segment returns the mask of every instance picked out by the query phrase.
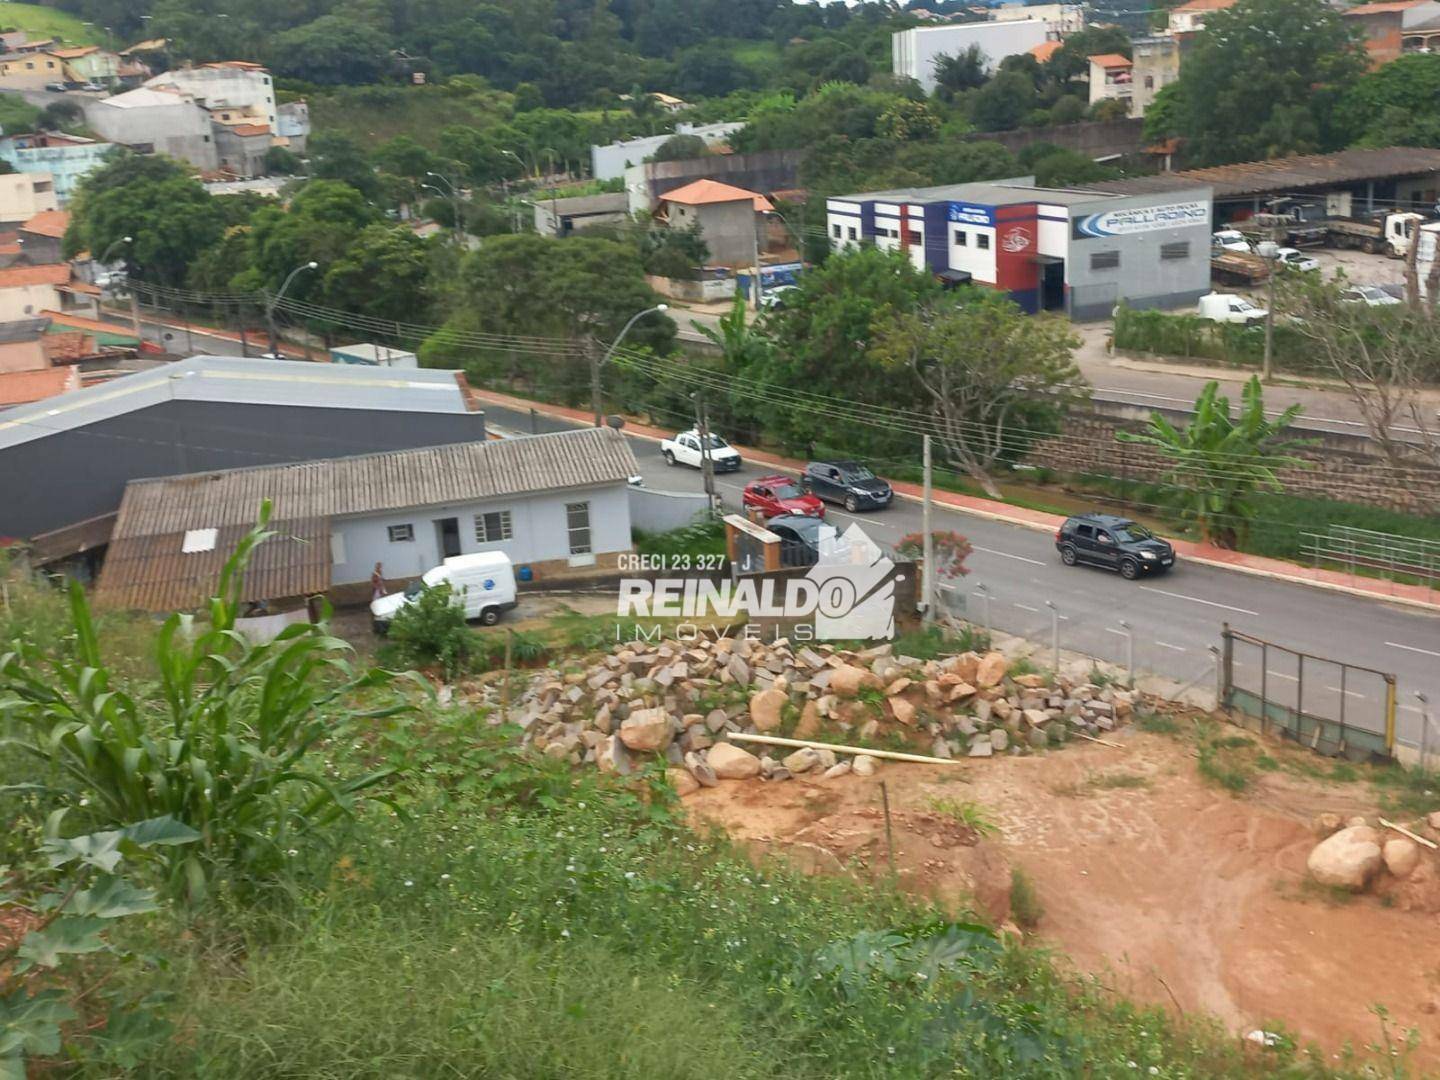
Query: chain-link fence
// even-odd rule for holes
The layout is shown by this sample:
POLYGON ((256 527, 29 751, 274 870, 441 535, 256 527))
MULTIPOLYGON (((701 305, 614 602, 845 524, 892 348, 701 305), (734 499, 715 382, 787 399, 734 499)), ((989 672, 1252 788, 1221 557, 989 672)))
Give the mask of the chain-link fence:
POLYGON ((1324 534, 1302 533, 1302 549, 1305 558, 1317 568, 1337 569, 1355 575, 1377 576, 1392 581, 1420 584, 1432 592, 1440 592, 1440 542, 1340 525, 1330 525, 1324 534))

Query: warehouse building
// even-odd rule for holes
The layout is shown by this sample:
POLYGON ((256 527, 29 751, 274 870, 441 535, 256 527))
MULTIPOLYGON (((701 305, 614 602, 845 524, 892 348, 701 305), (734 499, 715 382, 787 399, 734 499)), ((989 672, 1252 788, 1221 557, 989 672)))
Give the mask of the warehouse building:
POLYGON ((1137 308, 1174 307, 1190 304, 1210 290, 1210 190, 1203 186, 1177 187, 1158 193, 1126 194, 1112 191, 1037 188, 1030 177, 1010 180, 858 194, 827 200, 827 230, 833 250, 863 243, 905 252, 913 263, 954 284, 971 282, 1004 290, 1026 311, 1062 311, 1077 320, 1106 318, 1120 301, 1137 308))

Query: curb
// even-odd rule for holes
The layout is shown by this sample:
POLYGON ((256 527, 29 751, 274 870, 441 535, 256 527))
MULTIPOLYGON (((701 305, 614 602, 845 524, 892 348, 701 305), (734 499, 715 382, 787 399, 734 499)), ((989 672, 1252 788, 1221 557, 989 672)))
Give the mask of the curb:
MULTIPOLYGON (((1418 610, 1440 614, 1440 603, 1385 594, 1335 582, 1327 582, 1257 567, 1194 555, 1185 555, 1186 562, 1240 573, 1264 579, 1285 582, 1389 604, 1397 604, 1418 610)), ((1016 517, 1008 514, 952 503, 937 495, 933 502, 954 512, 1000 523, 1027 528, 1039 532, 1051 532, 1056 525, 1016 517)), ((923 504, 923 496, 895 490, 896 497, 918 504, 923 504)), ((629 435, 655 443, 663 441, 661 437, 638 431, 628 431, 629 435)), ((571 420, 563 414, 552 413, 535 405, 536 410, 557 419, 571 420)), ((747 454, 745 460, 758 461, 765 460, 747 454)), ((498 407, 511 407, 500 401, 494 401, 498 407)), ((776 467, 793 468, 782 461, 776 467)), ((776 464, 770 460, 764 464, 776 464)))

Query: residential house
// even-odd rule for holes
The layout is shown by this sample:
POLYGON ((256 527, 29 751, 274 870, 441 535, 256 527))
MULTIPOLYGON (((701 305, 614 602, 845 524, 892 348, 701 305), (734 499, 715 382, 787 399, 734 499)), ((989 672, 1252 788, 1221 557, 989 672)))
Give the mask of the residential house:
POLYGON ((690 107, 690 103, 678 97, 662 92, 652 92, 649 96, 661 110, 673 113, 682 111, 690 107))
POLYGON ((1178 80, 1181 63, 1179 43, 1175 37, 1167 34, 1132 39, 1131 117, 1143 117, 1160 90, 1178 80))
POLYGON ((1120 54, 1099 54, 1089 57, 1089 100, 1091 107, 1103 100, 1121 100, 1130 108, 1132 96, 1132 61, 1120 54))
POLYGON ((267 152, 272 144, 272 131, 270 125, 245 121, 216 121, 212 112, 212 126, 215 146, 220 168, 233 175, 244 178, 262 177, 266 170, 265 161, 267 152))
POLYGON ((628 483, 639 467, 625 437, 610 428, 587 428, 504 440, 483 441, 133 481, 126 487, 99 581, 96 598, 101 605, 153 611, 194 609, 213 595, 224 563, 254 524, 263 498, 271 501, 273 537, 262 544, 243 586, 246 601, 281 601, 328 593, 338 601, 367 599, 371 574, 378 563, 386 579, 397 584, 418 577, 452 555, 498 551, 539 578, 578 567, 613 566, 632 545, 628 483))
POLYGON ((80 386, 79 368, 69 359, 78 348, 83 349, 85 343, 71 341, 67 336, 50 334, 51 319, 42 317, 0 323, 0 408, 7 408, 48 398, 80 386))
POLYGON ((650 214, 657 210, 664 195, 701 179, 708 179, 771 196, 783 191, 792 192, 792 198, 804 203, 807 194, 795 192, 799 184, 799 171, 805 155, 801 150, 785 149, 646 163, 627 167, 624 172, 624 185, 630 214, 650 214))
POLYGON ((125 146, 139 153, 162 153, 190 163, 203 172, 215 171, 219 164, 209 113, 191 96, 175 90, 143 86, 127 92, 88 103, 85 110, 87 126, 113 143, 125 146))
POLYGON ((987 68, 994 70, 1007 56, 1023 54, 1049 39, 1049 26, 1043 19, 1025 18, 1013 21, 970 23, 908 29, 892 34, 892 72, 897 78, 915 80, 928 95, 936 88, 935 64, 943 56, 957 56, 965 53, 972 46, 978 46, 985 58, 987 68))
POLYGON ((311 128, 308 104, 302 100, 278 105, 274 137, 275 144, 282 146, 294 153, 303 156, 307 150, 308 138, 311 128))
POLYGON ((1213 12, 1230 8, 1236 0, 1185 0, 1187 1, 1169 10, 1167 18, 1168 33, 1175 35, 1185 35, 1197 33, 1205 27, 1206 20, 1213 12))
POLYGON ((51 366, 51 361, 45 350, 45 335, 51 321, 44 317, 30 317, 23 319, 0 323, 0 373, 40 370, 51 366))
POLYGON ((0 135, 0 158, 18 172, 49 175, 53 183, 53 191, 60 206, 65 206, 82 180, 106 161, 116 151, 112 143, 74 135, 43 131, 30 133, 0 135))
POLYGON ((84 83, 95 83, 110 86, 119 79, 120 58, 116 54, 94 45, 76 47, 56 48, 49 54, 63 61, 68 81, 84 83))
POLYGON ((1065 36, 1082 31, 1086 24, 1084 5, 1059 3, 1041 4, 1008 3, 991 9, 988 14, 989 20, 997 22, 1010 22, 1022 20, 1039 19, 1045 22, 1050 40, 1059 41, 1065 36))
POLYGON ((756 262, 761 224, 757 216, 775 209, 764 195, 708 179, 701 179, 663 194, 657 214, 671 229, 687 229, 697 227, 709 249, 711 262, 734 266, 747 266, 756 262))
POLYGON ((272 77, 264 66, 244 61, 227 61, 175 69, 150 78, 144 85, 153 89, 173 89, 189 95, 218 119, 226 122, 248 118, 246 122, 266 124, 272 131, 276 128, 278 116, 272 77))
POLYGON ((121 376, 100 387, 87 388, 41 407, 26 407, 0 418, 0 475, 5 477, 5 498, 0 501, 0 537, 44 538, 42 558, 60 558, 103 542, 131 479, 322 459, 341 455, 484 440, 487 428, 461 373, 424 369, 399 373, 380 367, 293 363, 231 357, 193 357, 147 371, 121 376))
POLYGON ((44 211, 58 209, 58 203, 53 176, 47 172, 34 171, 0 174, 0 229, 13 227, 44 211))
POLYGON ((0 32, 0 53, 7 54, 18 51, 28 40, 27 32, 20 30, 0 32))
POLYGON ((17 45, 13 51, 23 53, 46 52, 62 44, 51 37, 42 39, 26 40, 17 45))
POLYGON ((535 231, 542 235, 563 236, 599 225, 623 223, 629 219, 629 197, 623 192, 550 200, 536 197, 533 204, 535 231))
POLYGON ((65 62, 50 53, 41 51, 18 51, 0 55, 0 90, 40 90, 51 84, 66 81, 65 62))
POLYGON ((744 126, 743 122, 728 122, 705 125, 682 123, 677 124, 674 132, 622 141, 603 146, 591 146, 592 176, 599 181, 621 178, 628 166, 643 164, 674 134, 699 136, 710 148, 721 146, 729 136, 744 126))
POLYGON ((1378 67, 1406 53, 1440 51, 1440 4, 1430 0, 1390 0, 1386 2, 1365 3, 1344 11, 1343 16, 1359 28, 1372 67, 1378 67))
POLYGON ((46 210, 36 215, 22 224, 17 231, 27 261, 33 264, 57 264, 63 262, 63 241, 70 222, 70 213, 62 210, 46 210))
POLYGON ((0 371, 0 417, 7 415, 3 410, 42 401, 81 388, 82 379, 78 368, 73 366, 60 366, 40 369, 11 372, 0 371))
POLYGON ((44 311, 51 310, 92 317, 98 313, 99 288, 79 280, 68 263, 29 265, 19 263, 0 270, 0 322, 11 322, 35 316, 44 311))

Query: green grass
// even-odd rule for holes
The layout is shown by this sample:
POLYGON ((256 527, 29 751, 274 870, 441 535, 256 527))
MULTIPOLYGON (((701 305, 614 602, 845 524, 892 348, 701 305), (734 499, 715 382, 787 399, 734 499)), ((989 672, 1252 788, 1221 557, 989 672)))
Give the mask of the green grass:
POLYGON ((1036 929, 1043 917, 1045 909, 1037 894, 1033 881, 1020 867, 1013 867, 1011 873, 1011 892, 1010 897, 1011 913, 1017 925, 1026 931, 1036 929))
POLYGON ((1419 769, 1411 769, 1392 764, 1376 768, 1371 775, 1372 786, 1387 814, 1418 817, 1440 809, 1440 773, 1419 769))
POLYGON ((102 32, 93 27, 88 27, 77 17, 50 7, 0 0, 0 29, 16 29, 26 31, 31 39, 56 38, 68 44, 102 44, 102 32))
POLYGON ((927 807, 934 812, 950 818, 981 836, 991 836, 997 834, 999 830, 990 818, 987 809, 976 802, 937 797, 931 797, 926 800, 927 807))
POLYGON ((969 651, 986 651, 991 646, 988 637, 976 627, 966 627, 959 631, 953 631, 935 624, 929 624, 920 629, 900 635, 894 641, 894 655, 929 660, 942 656, 950 656, 969 651))
POLYGON ((432 149, 437 149, 440 132, 447 126, 458 125, 484 129, 503 121, 509 114, 507 96, 496 92, 457 93, 443 86, 433 85, 418 87, 390 86, 352 87, 306 91, 315 131, 342 133, 370 148, 403 134, 432 149))
POLYGON ((1081 797, 1105 790, 1148 790, 1151 786, 1151 781, 1143 775, 1121 771, 1100 773, 1091 772, 1083 779, 1072 784, 1058 786, 1051 789, 1055 794, 1070 797, 1081 797))
POLYGON ((693 523, 671 531, 657 533, 634 529, 634 542, 637 553, 664 559, 666 567, 690 569, 695 567, 697 559, 706 560, 705 565, 710 567, 712 559, 726 556, 725 525, 717 518, 699 518, 693 523), (682 563, 676 560, 689 560, 682 563))

